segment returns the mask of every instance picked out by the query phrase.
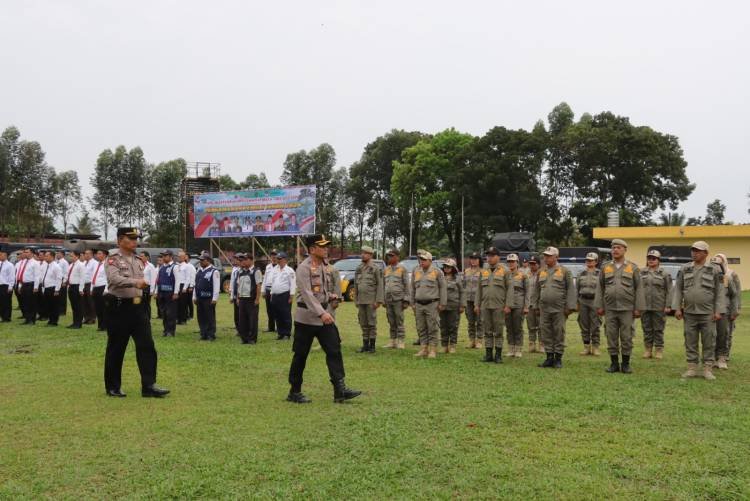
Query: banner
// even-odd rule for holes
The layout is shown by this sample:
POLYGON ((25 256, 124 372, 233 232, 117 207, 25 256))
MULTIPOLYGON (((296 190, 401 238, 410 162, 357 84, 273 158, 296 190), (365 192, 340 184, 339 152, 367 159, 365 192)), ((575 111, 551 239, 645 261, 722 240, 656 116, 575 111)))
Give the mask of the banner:
POLYGON ((315 209, 316 187, 311 185, 224 192, 201 193, 194 195, 194 211, 192 219, 195 238, 291 236, 315 233, 315 209))

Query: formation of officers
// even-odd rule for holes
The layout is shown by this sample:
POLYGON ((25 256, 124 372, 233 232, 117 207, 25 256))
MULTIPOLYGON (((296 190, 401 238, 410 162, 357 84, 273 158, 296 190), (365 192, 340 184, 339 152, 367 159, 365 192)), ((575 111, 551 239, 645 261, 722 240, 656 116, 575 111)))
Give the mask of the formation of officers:
POLYGON ((503 363, 504 330, 507 334, 507 357, 522 357, 525 320, 528 330, 528 352, 546 354, 539 367, 561 368, 565 345, 567 317, 577 311, 583 344, 582 356, 600 356, 600 330, 603 322, 610 365, 605 369, 609 373, 632 373, 631 362, 637 319, 641 320, 645 359, 663 359, 665 319, 670 312, 683 321, 687 367, 682 377, 702 376, 714 380, 713 367, 727 370, 735 321, 740 312, 741 287, 738 276, 730 269, 725 254, 716 254, 709 260, 709 245, 701 240, 691 246, 692 261, 681 268, 674 283, 670 274, 660 266, 661 256, 657 250, 648 251, 646 267, 642 269, 626 258, 627 242, 616 238, 612 243, 612 260, 600 264, 597 253, 586 255, 586 268, 576 276, 558 262, 559 250, 552 246, 544 250, 541 263, 534 255, 521 266, 517 254, 508 254, 505 265, 500 262, 500 251, 492 246, 485 252, 486 264, 477 252, 469 256, 469 267, 460 275, 454 259, 447 259, 440 269, 433 265, 432 255, 426 250, 418 250, 419 264, 410 275, 400 262, 398 250, 387 251, 385 271, 374 264, 372 247, 362 247, 362 262, 355 272, 356 301, 363 342, 360 353, 374 353, 378 307, 385 306, 390 338, 386 348, 404 349, 404 310, 413 307, 420 348, 415 357, 436 358, 439 345, 446 354, 455 353, 460 315, 465 314, 468 325, 469 343, 467 348, 485 350, 482 362, 503 363))

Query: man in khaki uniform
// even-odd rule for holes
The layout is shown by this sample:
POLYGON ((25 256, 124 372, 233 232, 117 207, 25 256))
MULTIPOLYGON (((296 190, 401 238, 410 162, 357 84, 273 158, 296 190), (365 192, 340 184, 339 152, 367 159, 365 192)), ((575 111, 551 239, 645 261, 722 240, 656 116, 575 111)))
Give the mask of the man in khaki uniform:
POLYGON ((675 312, 675 319, 684 320, 685 347, 688 369, 682 374, 683 378, 696 377, 699 359, 699 341, 702 345, 702 355, 704 367, 703 375, 706 380, 715 380, 712 370, 714 360, 716 336, 716 321, 720 319, 723 290, 721 269, 707 262, 709 246, 705 241, 699 241, 692 244, 691 253, 693 261, 682 267, 678 273, 673 292, 672 308, 675 312))
POLYGON ((411 291, 412 305, 415 311, 416 325, 421 348, 416 357, 436 358, 439 329, 439 311, 443 310, 447 303, 447 289, 442 271, 434 267, 432 263, 432 255, 428 251, 420 249, 417 253, 420 265, 414 270, 411 282, 411 291))
POLYGON ((580 272, 577 278, 578 306, 578 322, 581 332, 584 348, 580 355, 584 356, 589 355, 599 356, 600 332, 601 321, 597 314, 594 302, 598 285, 600 271, 597 266, 599 257, 596 253, 590 251, 585 258, 586 268, 580 272))
POLYGON ((539 306, 540 312, 541 335, 546 353, 546 359, 538 366, 546 368, 562 368, 562 358, 565 346, 565 325, 567 317, 576 307, 576 289, 572 274, 568 269, 558 264, 559 250, 554 247, 547 247, 543 253, 546 267, 539 272, 538 280, 533 294, 534 298, 532 302, 539 306))
POLYGON ((358 311, 358 319, 362 332, 363 344, 358 353, 375 353, 375 341, 377 333, 377 309, 384 303, 384 291, 382 270, 373 262, 374 248, 367 246, 362 246, 362 261, 355 271, 354 281, 358 311))
POLYGON ((404 339, 405 335, 404 322, 404 309, 409 305, 408 290, 409 282, 407 270, 399 262, 399 252, 395 249, 391 249, 386 253, 387 265, 384 272, 385 294, 385 303, 387 318, 390 328, 390 339, 388 344, 383 347, 388 348, 393 348, 404 349, 404 339))
POLYGON ((512 301, 509 305, 512 311, 505 318, 506 327, 508 331, 509 356, 520 358, 522 355, 523 337, 523 321, 524 317, 528 312, 528 300, 529 296, 528 283, 528 277, 519 267, 519 260, 517 254, 509 254, 506 258, 510 274, 511 287, 513 292, 512 297, 512 301))
POLYGON ((641 286, 639 269, 634 263, 625 259, 625 254, 627 250, 627 243, 621 239, 613 239, 612 244, 612 252, 613 260, 605 263, 602 268, 595 301, 597 312, 600 316, 606 315, 605 331, 607 339, 611 365, 605 370, 609 373, 621 372, 628 374, 632 373, 630 362, 632 352, 634 331, 634 318, 639 318, 645 306, 645 300, 643 290, 641 286), (619 362, 620 353, 622 357, 622 365, 619 362))
POLYGON ((483 346, 483 336, 481 318, 475 311, 476 301, 476 295, 479 283, 481 272, 481 257, 479 253, 475 252, 469 256, 469 268, 464 270, 463 277, 464 292, 466 296, 466 309, 465 309, 468 326, 469 343, 466 348, 475 349, 481 349, 483 346))
POLYGON ((529 334, 529 353, 540 353, 544 352, 540 334, 540 312, 538 302, 535 302, 533 293, 537 284, 539 273, 539 265, 538 258, 533 254, 529 259, 529 268, 528 281, 529 299, 528 303, 529 309, 527 316, 527 326, 529 334))
POLYGON ((664 330, 666 322, 666 314, 670 311, 672 288, 672 279, 670 274, 662 269, 660 265, 661 253, 656 250, 652 250, 647 253, 647 267, 639 272, 645 299, 645 307, 642 313, 641 323, 644 335, 644 343, 645 349, 643 358, 647 359, 651 358, 662 359, 664 346, 664 330))
POLYGON ((502 353, 504 316, 510 314, 513 297, 513 290, 511 284, 510 274, 499 262, 499 252, 495 247, 491 247, 486 251, 488 267, 482 269, 476 297, 475 313, 481 314, 482 322, 485 336, 485 347, 486 353, 483 362, 489 362, 502 363, 502 353), (493 347, 495 352, 493 357, 493 347))

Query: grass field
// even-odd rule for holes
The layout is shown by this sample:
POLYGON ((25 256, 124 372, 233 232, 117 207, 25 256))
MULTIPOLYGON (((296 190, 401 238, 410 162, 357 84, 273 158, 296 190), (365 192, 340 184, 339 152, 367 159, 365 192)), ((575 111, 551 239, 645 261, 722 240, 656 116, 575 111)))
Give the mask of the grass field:
MULTIPOLYGON (((717 373, 718 381, 679 380, 685 364, 680 323, 669 319, 665 360, 640 360, 642 335, 637 333, 633 375, 605 374, 608 358, 579 357, 581 342, 572 316, 563 371, 535 367, 543 355, 526 355, 500 365, 479 363, 480 351, 463 349, 466 339, 464 318, 458 353, 433 360, 414 359, 412 346, 403 351, 380 350, 374 355, 355 354, 360 341, 354 307, 347 302, 338 313, 349 385, 365 392, 347 405, 333 405, 322 350, 310 354, 304 390, 314 400, 310 406, 285 403, 290 344, 263 333, 257 346, 240 345, 231 328, 231 308, 223 295, 219 310, 219 341, 212 343, 197 342, 197 325, 179 326, 176 339, 155 338, 159 355, 159 383, 173 391, 166 400, 141 399, 132 343, 126 356, 123 378, 124 399, 106 398, 103 391, 102 372, 105 335, 90 328, 78 331, 0 323, 0 499, 63 498, 200 498, 393 499, 422 498, 647 499, 750 499, 750 346, 747 317, 740 317, 729 371, 717 373)), ((388 338, 385 314, 379 311, 379 347, 388 338)), ((415 340, 414 315, 407 313, 407 340, 415 340)), ((154 318, 154 333, 162 331, 154 318)))

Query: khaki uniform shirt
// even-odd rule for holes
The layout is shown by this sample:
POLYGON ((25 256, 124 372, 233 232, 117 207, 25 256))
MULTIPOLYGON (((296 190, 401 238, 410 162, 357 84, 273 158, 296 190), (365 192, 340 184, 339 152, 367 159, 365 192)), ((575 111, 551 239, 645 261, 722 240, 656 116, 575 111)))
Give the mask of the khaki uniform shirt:
POLYGON ((510 306, 513 302, 513 290, 510 273, 503 265, 499 264, 495 267, 486 267, 481 270, 480 281, 476 297, 476 304, 485 309, 503 309, 506 305, 510 306))
POLYGON ((641 286, 639 268, 633 263, 627 260, 618 268, 613 260, 606 263, 602 266, 594 307, 612 311, 631 311, 638 310, 643 311, 645 307, 645 301, 644 292, 641 286))
POLYGON ((454 274, 445 277, 447 301, 446 305, 446 309, 451 310, 458 310, 462 307, 466 308, 466 297, 463 286, 462 280, 454 274))
POLYGON ((578 303, 593 307, 599 280, 600 270, 596 269, 592 270, 584 269, 579 274, 577 278, 577 283, 578 303))
POLYGON ((397 302, 408 301, 409 287, 408 273, 402 264, 397 264, 394 266, 387 265, 384 272, 385 292, 385 302, 397 302))
POLYGON ((549 268, 539 271, 537 282, 533 295, 532 302, 538 306, 542 313, 559 313, 567 310, 572 311, 576 309, 577 303, 577 297, 575 284, 571 271, 559 264, 552 268, 549 268))
POLYGON ((728 275, 724 274, 722 277, 722 292, 723 290, 720 312, 725 315, 733 316, 737 313, 738 309, 739 296, 740 292, 737 288, 737 283, 728 275))
POLYGON ((671 307, 673 282, 670 274, 661 268, 659 268, 653 271, 649 268, 640 269, 640 277, 645 299, 645 311, 664 311, 665 308, 671 307))
POLYGON ((298 267, 296 271, 296 299, 298 306, 295 311, 295 321, 307 325, 324 325, 320 317, 326 312, 334 314, 330 302, 334 297, 334 286, 331 282, 330 276, 327 272, 327 266, 324 262, 316 266, 311 257, 307 257, 298 267))
POLYGON ((447 303, 447 290, 444 275, 442 271, 432 266, 426 272, 419 265, 413 272, 411 284, 411 290, 412 304, 422 302, 432 301, 437 299, 440 305, 445 306, 447 303))
POLYGON ((136 282, 145 278, 143 273, 144 267, 143 262, 134 253, 130 256, 124 256, 119 249, 109 255, 109 257, 105 262, 105 267, 109 294, 121 298, 131 298, 142 297, 142 291, 135 286, 136 282))
POLYGON ((478 267, 474 268, 470 267, 464 271, 463 278, 464 291, 465 293, 467 302, 475 302, 482 269, 478 267))
POLYGON ((355 272, 354 282, 356 290, 356 305, 365 304, 384 303, 384 294, 383 275, 382 270, 371 260, 367 263, 362 262, 357 268, 355 272))
POLYGON ((539 309, 538 298, 539 297, 535 297, 534 292, 537 286, 539 274, 539 270, 535 273, 529 271, 528 280, 528 285, 527 285, 529 293, 528 300, 528 304, 530 309, 539 309))
POLYGON ((513 291, 511 304, 507 305, 514 309, 522 309, 527 307, 529 303, 528 277, 520 268, 514 272, 508 272, 511 276, 511 286, 513 291))
POLYGON ((672 306, 674 310, 682 309, 685 313, 694 314, 713 314, 721 311, 723 293, 723 277, 719 268, 709 263, 699 266, 694 263, 688 263, 679 270, 674 288, 672 306))

